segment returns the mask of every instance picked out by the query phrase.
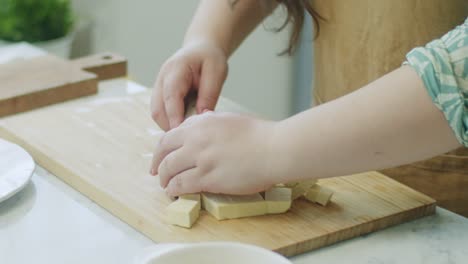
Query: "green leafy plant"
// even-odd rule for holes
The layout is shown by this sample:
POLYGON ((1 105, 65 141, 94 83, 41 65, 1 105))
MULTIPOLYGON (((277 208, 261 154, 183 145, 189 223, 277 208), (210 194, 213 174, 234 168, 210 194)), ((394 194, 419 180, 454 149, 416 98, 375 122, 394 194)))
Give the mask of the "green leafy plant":
POLYGON ((62 37, 68 34, 72 28, 74 18, 72 13, 70 0, 0 0, 0 39, 13 42, 23 41, 32 42, 37 42, 50 40, 62 37))

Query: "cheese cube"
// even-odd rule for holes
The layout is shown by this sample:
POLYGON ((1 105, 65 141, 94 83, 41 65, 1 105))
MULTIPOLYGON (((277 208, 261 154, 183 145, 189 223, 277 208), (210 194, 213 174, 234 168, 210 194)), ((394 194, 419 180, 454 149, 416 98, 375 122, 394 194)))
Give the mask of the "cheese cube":
POLYGON ((292 202, 292 192, 291 188, 283 187, 274 187, 265 192, 265 200, 267 204, 267 213, 270 214, 274 214, 283 213, 289 210, 291 206, 292 202))
POLYGON ((292 200, 294 200, 304 195, 307 191, 309 189, 316 184, 317 179, 310 179, 312 180, 307 180, 298 182, 294 185, 291 183, 289 183, 290 186, 294 186, 292 188, 292 200))
POLYGON ((179 199, 186 200, 190 200, 197 201, 199 206, 199 209, 201 209, 201 195, 198 193, 194 193, 196 194, 186 194, 179 196, 179 199))
POLYGON ((333 191, 325 187, 318 185, 314 186, 308 190, 304 197, 308 200, 314 202, 318 203, 324 206, 326 206, 331 198, 333 194, 333 191))
POLYGON ((166 209, 167 211, 167 221, 172 224, 183 227, 190 228, 199 217, 200 207, 200 202, 191 200, 179 199, 170 204, 166 209))

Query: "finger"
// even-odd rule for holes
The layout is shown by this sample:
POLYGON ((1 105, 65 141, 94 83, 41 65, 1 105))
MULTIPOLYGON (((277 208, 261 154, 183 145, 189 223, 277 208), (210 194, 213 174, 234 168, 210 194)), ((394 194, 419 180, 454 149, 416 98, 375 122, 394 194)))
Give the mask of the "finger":
POLYGON ((164 105, 167 116, 169 123, 170 129, 177 127, 184 119, 184 99, 190 89, 192 85, 192 74, 190 70, 184 67, 180 67, 173 70, 171 74, 164 79, 163 86, 163 91, 164 105))
POLYGON ((166 189, 167 194, 172 197, 179 196, 183 194, 193 193, 197 193, 203 191, 203 190, 200 178, 201 178, 201 174, 197 168, 191 168, 193 169, 186 170, 174 176, 169 182, 166 189))
POLYGON ((150 172, 152 176, 158 174, 158 169, 162 160, 163 160, 165 156, 183 146, 184 129, 176 129, 165 133, 160 139, 155 148, 154 154, 153 155, 151 167, 150 172))
POLYGON ((223 84, 226 79, 227 75, 227 64, 220 64, 212 61, 208 61, 203 64, 202 73, 200 83, 196 108, 198 113, 202 113, 206 109, 210 110, 214 110, 220 94, 223 84))
POLYGON ((216 113, 214 112, 209 110, 205 110, 202 114, 196 115, 191 116, 184 120, 179 126, 179 128, 186 128, 191 126, 194 124, 195 124, 203 119, 206 119, 208 116, 213 115, 216 113))
POLYGON ((162 90, 162 80, 159 76, 154 86, 150 107, 151 111, 151 115, 153 119, 158 125, 159 127, 165 131, 169 131, 169 123, 165 109, 164 104, 162 90))
POLYGON ((196 155, 190 149, 186 147, 182 147, 168 154, 162 161, 158 169, 158 173, 160 178, 160 183, 161 187, 165 188, 171 179, 178 174, 186 170, 193 169, 196 165, 196 155))
POLYGON ((193 124, 198 120, 202 119, 203 117, 200 115, 194 115, 187 117, 179 126, 179 128, 184 128, 189 127, 193 124))

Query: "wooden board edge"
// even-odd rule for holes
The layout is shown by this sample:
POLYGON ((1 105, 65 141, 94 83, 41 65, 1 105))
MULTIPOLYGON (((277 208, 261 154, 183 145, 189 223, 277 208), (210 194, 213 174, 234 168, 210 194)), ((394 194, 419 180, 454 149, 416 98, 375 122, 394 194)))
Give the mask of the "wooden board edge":
POLYGON ((126 61, 122 61, 124 62, 119 62, 114 64, 108 65, 104 65, 99 67, 91 68, 84 68, 85 71, 91 72, 97 75, 100 81, 107 80, 115 78, 123 77, 127 76, 127 65, 126 61))
POLYGON ((0 100, 0 118, 37 109, 43 107, 76 99, 86 96, 97 94, 98 90, 98 80, 93 74, 90 78, 74 83, 69 83, 63 86, 55 87, 45 90, 40 91, 2 100, 0 100), (30 103, 23 103, 20 101, 25 101, 30 103))
POLYGON ((79 58, 71 60, 70 63, 76 67, 85 71, 90 72, 96 74, 100 81, 105 80, 127 76, 127 59, 124 57, 114 53, 108 52, 104 52, 102 53, 95 54, 88 56, 79 58))
MULTIPOLYGON (((406 185, 405 184, 398 181, 379 171, 373 171, 373 173, 385 177, 387 181, 388 180, 396 184, 398 184, 402 186, 402 188, 406 189, 408 191, 416 193, 425 199, 430 203, 430 204, 438 202, 435 199, 425 194, 406 185)), ((422 200, 421 202, 423 202, 422 200)))
POLYGON ((434 200, 434 203, 425 205, 407 210, 393 215, 383 217, 370 222, 364 223, 357 225, 351 226, 343 230, 338 231, 309 240, 304 241, 284 247, 271 249, 274 251, 286 257, 290 257, 294 256, 337 243, 338 242, 343 241, 364 235, 390 227, 434 214, 436 209, 436 204, 434 200))

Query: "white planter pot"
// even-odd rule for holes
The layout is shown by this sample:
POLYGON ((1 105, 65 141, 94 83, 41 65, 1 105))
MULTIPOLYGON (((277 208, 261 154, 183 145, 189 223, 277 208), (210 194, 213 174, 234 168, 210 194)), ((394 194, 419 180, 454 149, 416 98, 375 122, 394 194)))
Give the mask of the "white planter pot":
MULTIPOLYGON (((63 37, 47 41, 31 43, 29 43, 47 52, 58 56, 64 58, 69 58, 70 56, 71 47, 74 37, 74 32, 72 32, 67 35, 63 37)), ((0 40, 0 47, 8 45, 15 44, 15 42, 12 42, 0 40)))

